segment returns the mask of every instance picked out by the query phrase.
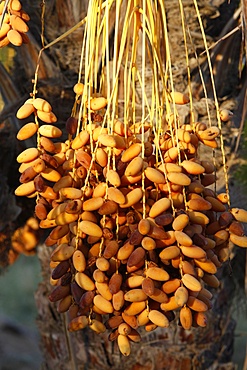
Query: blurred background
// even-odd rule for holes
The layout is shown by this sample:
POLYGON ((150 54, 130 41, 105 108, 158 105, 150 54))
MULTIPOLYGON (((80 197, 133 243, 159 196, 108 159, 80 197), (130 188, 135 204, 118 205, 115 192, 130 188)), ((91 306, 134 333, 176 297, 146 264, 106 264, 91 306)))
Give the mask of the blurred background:
POLYGON ((21 255, 18 259, 15 264, 7 268, 0 276, 0 370, 13 370, 18 368, 20 370, 35 370, 40 369, 42 361, 42 355, 39 346, 39 333, 36 324, 36 320, 37 312, 34 298, 34 294, 41 279, 39 262, 37 256, 28 256, 21 255))

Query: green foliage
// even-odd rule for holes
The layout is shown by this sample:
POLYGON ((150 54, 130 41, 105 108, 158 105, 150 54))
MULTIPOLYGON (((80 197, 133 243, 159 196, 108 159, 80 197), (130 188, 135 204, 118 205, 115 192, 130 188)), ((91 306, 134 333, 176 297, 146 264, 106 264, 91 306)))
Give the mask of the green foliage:
POLYGON ((15 50, 11 47, 4 47, 6 48, 2 48, 0 52, 0 62, 4 65, 5 69, 9 72, 13 66, 13 61, 15 54, 15 50))

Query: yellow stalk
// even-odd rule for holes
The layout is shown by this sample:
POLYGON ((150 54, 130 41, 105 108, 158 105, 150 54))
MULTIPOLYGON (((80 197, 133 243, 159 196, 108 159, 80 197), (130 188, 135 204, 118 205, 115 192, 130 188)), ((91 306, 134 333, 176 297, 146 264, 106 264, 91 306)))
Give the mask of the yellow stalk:
MULTIPOLYGON (((224 145, 222 133, 222 126, 219 111, 219 106, 217 96, 216 89, 214 81, 212 64, 211 61, 209 51, 207 44, 206 37, 203 26, 200 14, 196 0, 194 0, 194 4, 195 6, 196 12, 200 26, 201 32, 203 38, 208 64, 211 80, 214 99, 216 109, 216 113, 218 125, 220 130, 220 144, 222 156, 223 165, 223 169, 225 178, 225 184, 226 192, 228 199, 228 205, 230 208, 230 199, 229 186, 228 175, 224 145)), ((208 111, 209 120, 210 119, 210 115, 208 111)))

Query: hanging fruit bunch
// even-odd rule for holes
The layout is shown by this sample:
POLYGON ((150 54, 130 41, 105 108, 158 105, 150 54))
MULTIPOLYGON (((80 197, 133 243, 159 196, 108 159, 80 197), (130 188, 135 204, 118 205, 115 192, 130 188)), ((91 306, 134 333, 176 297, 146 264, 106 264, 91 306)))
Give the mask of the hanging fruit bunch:
POLYGON ((2 1, 0 4, 0 15, 1 19, 0 38, 0 48, 6 46, 10 43, 15 46, 20 46, 24 43, 28 43, 29 41, 28 37, 26 34, 29 29, 27 23, 30 19, 29 15, 22 9, 22 3, 18 0, 11 0, 9 1, 2 1))
MULTIPOLYGON (((52 302, 58 302, 58 312, 68 311, 70 318, 68 329, 72 331, 88 326, 100 334, 110 328, 109 340, 118 340, 120 351, 126 355, 130 353, 130 341, 139 341, 138 328, 144 326, 147 331, 169 326, 169 322, 175 318, 175 312, 179 311, 181 325, 187 330, 192 326, 206 326, 207 320, 206 312, 212 307, 212 295, 207 287, 217 288, 220 283, 216 275, 218 269, 229 256, 229 240, 242 247, 247 246, 242 224, 247 221, 247 212, 242 209, 229 209, 227 205, 228 199, 226 192, 218 194, 208 187, 216 181, 214 164, 207 160, 199 160, 197 153, 199 145, 216 146, 219 129, 199 123, 194 127, 187 125, 178 129, 178 142, 173 146, 171 139, 173 133, 169 131, 159 137, 159 157, 155 151, 154 141, 150 138, 145 142, 140 142, 129 128, 116 119, 111 133, 97 122, 93 122, 94 117, 103 119, 106 99, 102 97, 92 99, 92 105, 96 110, 87 110, 93 121, 66 143, 53 141, 63 133, 53 124, 55 120, 47 101, 38 98, 23 105, 16 116, 27 118, 19 113, 26 111, 52 116, 38 128, 34 123, 25 124, 16 136, 20 139, 27 139, 38 131, 40 147, 27 149, 18 156, 17 160, 20 164, 21 184, 16 190, 16 195, 32 197, 37 195, 36 215, 42 228, 53 228, 46 240, 46 245, 54 248, 51 254, 51 283, 55 286, 49 297, 52 302), (43 110, 46 105, 51 112, 43 110), (180 153, 180 164, 177 158, 180 153), (113 152, 114 157, 108 155, 113 152)), ((76 120, 70 118, 66 127, 71 131, 76 120)))
MULTIPOLYGON (((108 12, 95 8, 93 2, 89 5, 86 33, 84 84, 80 81, 74 86, 75 104, 66 123, 67 137, 65 141, 61 140, 62 132, 56 125, 57 119, 48 101, 34 96, 26 101, 16 114, 20 120, 33 117, 17 134, 18 140, 25 140, 37 134, 37 146, 24 150, 18 157, 21 185, 14 191, 17 196, 36 197, 35 214, 41 229, 51 229, 45 243, 51 250, 50 264, 52 289, 49 300, 56 303, 58 312, 68 314, 68 331, 75 331, 88 327, 99 334, 109 330, 109 341, 116 341, 122 354, 130 355, 130 342, 141 341, 140 329, 149 332, 159 327, 166 328, 175 318, 184 329, 207 326, 207 313, 212 307, 212 294, 210 288, 219 288, 220 282, 215 273, 229 257, 229 241, 241 247, 247 247, 247 241, 242 223, 247 221, 247 212, 242 209, 231 208, 228 189, 218 194, 214 188, 217 179, 215 163, 211 157, 200 159, 202 148, 222 148, 221 125, 193 121, 193 113, 190 124, 181 124, 176 108, 178 104, 191 104, 191 97, 176 91, 168 86, 160 65, 154 56, 151 62, 155 72, 152 81, 153 87, 158 89, 159 75, 164 85, 160 94, 152 94, 151 102, 145 97, 145 67, 146 43, 142 42, 142 69, 135 69, 138 54, 135 46, 142 38, 138 36, 141 29, 145 37, 151 37, 145 27, 150 27, 157 13, 128 4, 120 42, 116 31, 115 47, 120 51, 112 71, 107 63, 98 87, 94 72, 98 67, 96 55, 99 45, 108 45, 103 41, 108 12), (126 64, 123 116, 119 118, 120 107, 119 88, 120 63, 124 60, 126 64), (135 82, 138 78, 143 98, 141 106, 141 117, 137 118, 135 82), (126 43, 129 36, 133 37, 130 53, 126 43), (107 94, 98 94, 97 87, 107 94), (103 78, 113 74, 111 81, 103 78), (97 19, 103 27, 97 28, 97 19)), ((161 17, 163 28, 165 20, 161 17)), ((157 29, 153 27, 154 36, 157 29)))

